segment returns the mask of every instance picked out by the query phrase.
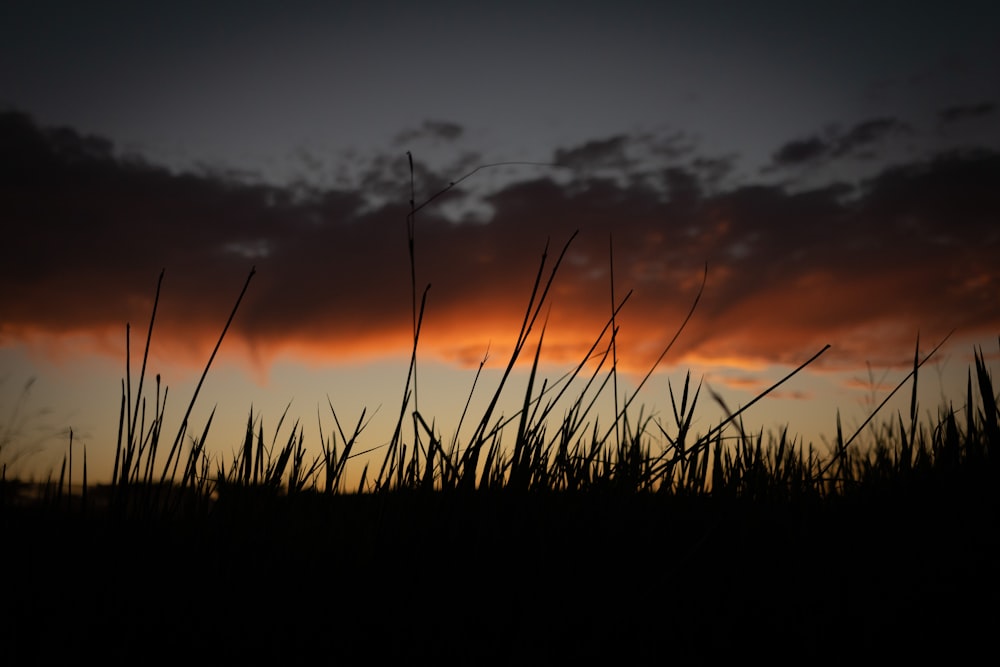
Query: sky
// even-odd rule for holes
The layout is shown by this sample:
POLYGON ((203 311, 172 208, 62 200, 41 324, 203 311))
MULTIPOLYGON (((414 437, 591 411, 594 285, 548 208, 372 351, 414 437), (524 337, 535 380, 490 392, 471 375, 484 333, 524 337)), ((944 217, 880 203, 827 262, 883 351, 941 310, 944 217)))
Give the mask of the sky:
MULTIPOLYGON (((169 388, 166 432, 174 431, 243 287, 248 286, 192 411, 191 430, 199 434, 215 406, 209 451, 225 460, 238 445, 251 410, 271 435, 287 406, 285 432, 299 419, 310 453, 334 428, 331 404, 343 424, 371 419, 358 447, 383 451, 401 407, 413 340, 414 304, 428 287, 418 346, 417 407, 450 441, 481 362, 487 361, 471 402, 482 411, 510 355, 540 268, 545 279, 566 250, 506 397, 505 415, 516 410, 544 323, 540 369, 552 383, 586 358, 618 303, 616 349, 623 397, 655 369, 635 403, 671 426, 668 381, 678 390, 688 370, 736 409, 828 345, 825 354, 745 414, 751 431, 783 428, 816 445, 835 432, 838 411, 855 426, 907 374, 915 356, 951 336, 921 376, 921 408, 933 412, 944 401, 964 402, 966 375, 977 345, 995 366, 1000 342, 1000 11, 990 2, 760 2, 400 3, 256 2, 14 2, 0 10, 0 458, 22 477, 57 471, 73 428, 75 447, 86 447, 92 479, 110 476, 129 338, 132 383, 137 380, 159 278, 163 274, 143 395, 153 405, 156 373, 169 388), (697 299, 693 315, 665 356, 658 360, 697 299)), ((694 428, 706 432, 722 416, 721 408, 704 395, 694 428)))

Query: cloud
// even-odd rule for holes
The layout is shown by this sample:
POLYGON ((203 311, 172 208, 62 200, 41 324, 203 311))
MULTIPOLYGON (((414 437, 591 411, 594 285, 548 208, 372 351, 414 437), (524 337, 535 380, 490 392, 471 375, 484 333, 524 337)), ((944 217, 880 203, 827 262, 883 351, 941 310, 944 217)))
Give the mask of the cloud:
MULTIPOLYGON (((501 360, 516 338, 540 267, 543 286, 567 241, 572 237, 541 315, 547 322, 544 358, 572 364, 582 358, 610 317, 612 280, 617 301, 632 293, 616 319, 621 364, 644 372, 674 334, 694 299, 708 264, 707 283, 694 317, 667 360, 672 363, 708 363, 746 369, 772 363, 798 364, 828 342, 853 364, 905 358, 917 332, 927 341, 956 328, 965 334, 995 336, 1000 326, 995 296, 1000 290, 1000 234, 995 223, 1000 216, 1000 153, 983 149, 942 154, 887 169, 855 188, 833 183, 803 191, 750 183, 709 191, 695 163, 629 167, 643 177, 626 181, 582 176, 564 182, 545 172, 504 184, 485 198, 493 214, 487 222, 457 224, 429 206, 416 217, 413 253, 417 300, 428 285, 420 354, 454 363, 477 364, 489 348, 492 361, 501 360)), ((39 128, 22 114, 0 114, 0 213, 6 236, 0 250, 0 345, 37 341, 47 347, 89 337, 96 352, 120 351, 126 321, 138 332, 149 322, 157 276, 166 269, 152 345, 160 354, 202 365, 213 345, 252 266, 257 270, 226 344, 262 366, 288 354, 317 363, 406 355, 412 342, 413 303, 407 230, 409 171, 406 156, 376 156, 358 188, 306 193, 234 180, 223 174, 179 174, 117 156, 109 143, 70 131, 39 128)), ((557 154, 577 165, 611 164, 632 149, 629 136, 565 147, 557 154)), ((445 183, 453 176, 415 162, 420 178, 445 183)), ((876 140, 887 128, 854 134, 857 145, 876 140)))
POLYGON ((893 134, 910 134, 912 130, 909 125, 896 118, 888 117, 879 117, 858 123, 845 132, 834 127, 827 130, 823 136, 816 135, 801 139, 792 140, 782 145, 772 156, 772 168, 794 168, 809 164, 815 164, 846 156, 863 157, 872 157, 873 149, 893 134))
POLYGON ((969 105, 959 105, 951 106, 942 110, 938 113, 938 117, 941 124, 949 124, 962 121, 969 119, 992 115, 996 112, 996 105, 990 101, 977 104, 969 105))
POLYGON ((826 156, 832 148, 829 142, 818 137, 811 137, 804 139, 792 140, 785 144, 775 152, 772 159, 776 166, 794 166, 813 161, 826 156))
POLYGON ((460 138, 464 133, 464 128, 459 124, 447 121, 425 120, 419 128, 412 128, 404 130, 395 136, 394 143, 397 147, 422 140, 441 141, 451 142, 460 138))
POLYGON ((867 151, 874 145, 885 139, 893 133, 908 133, 912 130, 907 124, 897 119, 889 117, 881 117, 858 123, 837 139, 833 152, 834 157, 838 157, 861 151, 867 151))
POLYGON ((698 173, 703 184, 714 190, 722 185, 723 181, 732 173, 735 167, 736 159, 734 156, 711 157, 699 157, 692 160, 691 165, 692 170, 698 173))
POLYGON ((558 165, 568 167, 578 171, 586 171, 602 169, 625 169, 633 163, 626 154, 630 139, 625 135, 618 135, 604 139, 588 141, 582 145, 568 149, 559 149, 555 151, 554 162, 558 165))

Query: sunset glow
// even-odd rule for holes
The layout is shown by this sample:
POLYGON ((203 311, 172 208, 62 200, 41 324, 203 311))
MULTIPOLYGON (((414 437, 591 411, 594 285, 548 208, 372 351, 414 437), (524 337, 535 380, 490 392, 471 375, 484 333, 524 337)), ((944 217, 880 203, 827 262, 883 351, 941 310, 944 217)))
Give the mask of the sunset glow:
MULTIPOLYGON (((417 358, 419 408, 450 438, 481 362, 486 396, 510 357, 536 284, 553 280, 511 382, 522 387, 543 330, 541 366, 551 382, 610 345, 613 308, 620 400, 654 371, 638 402, 667 414, 671 387, 689 370, 735 406, 744 404, 829 344, 831 349, 748 414, 747 421, 767 430, 786 424, 811 441, 831 433, 839 409, 859 422, 870 393, 884 396, 911 370, 917 339, 923 354, 950 335, 922 386, 922 408, 934 411, 942 395, 961 399, 975 346, 995 364, 1000 323, 1000 123, 996 34, 960 12, 942 9, 960 27, 917 41, 894 14, 845 23, 839 12, 781 13, 787 21, 681 2, 682 10, 601 7, 558 18, 548 9, 469 14, 459 5, 424 15, 400 6, 391 12, 320 10, 294 18, 248 9, 231 33, 227 17, 209 11, 191 25, 166 16, 156 25, 129 11, 113 19, 63 6, 65 28, 52 28, 43 12, 0 21, 0 344, 0 427, 21 423, 13 411, 30 377, 32 418, 4 448, 28 447, 16 473, 41 478, 59 465, 72 427, 101 478, 113 457, 129 326, 131 373, 137 379, 160 273, 164 271, 144 390, 152 393, 156 373, 171 390, 171 417, 179 419, 251 270, 255 271, 201 395, 190 428, 198 432, 215 404, 217 456, 228 457, 252 407, 274 425, 289 401, 317 451, 320 423, 330 433, 328 400, 350 420, 382 405, 362 448, 383 446, 399 413, 414 336, 414 305, 426 294, 417 358), (413 220, 413 254, 407 245, 411 196, 415 207, 434 198, 413 220), (698 298, 690 321, 657 364, 698 298), (834 48, 811 43, 818 33, 829 36, 834 48)), ((723 412, 705 395, 703 431, 723 412)), ((511 390, 507 414, 522 400, 511 390)))

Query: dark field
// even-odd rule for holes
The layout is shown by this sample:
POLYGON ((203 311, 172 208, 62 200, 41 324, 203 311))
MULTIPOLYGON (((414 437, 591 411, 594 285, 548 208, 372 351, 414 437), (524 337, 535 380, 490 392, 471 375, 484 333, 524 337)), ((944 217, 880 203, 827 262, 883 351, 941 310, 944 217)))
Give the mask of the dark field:
POLYGON ((132 518, 71 514, 51 508, 5 508, 2 517, 4 553, 3 651, 13 665, 34 661, 173 661, 377 663, 393 660, 503 664, 625 661, 629 663, 706 662, 724 658, 819 662, 835 659, 938 657, 966 661, 989 659, 998 627, 998 511, 995 468, 977 470, 832 498, 788 502, 592 492, 404 492, 332 496, 310 493, 274 498, 248 496, 196 518, 132 518))

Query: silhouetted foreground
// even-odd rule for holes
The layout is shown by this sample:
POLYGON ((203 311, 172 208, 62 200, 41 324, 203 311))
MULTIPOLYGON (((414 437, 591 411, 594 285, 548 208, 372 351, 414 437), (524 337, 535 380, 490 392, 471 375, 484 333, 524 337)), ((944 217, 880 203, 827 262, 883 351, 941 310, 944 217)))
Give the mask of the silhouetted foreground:
MULTIPOLYGON (((390 459, 368 493, 350 494, 295 472, 302 439, 291 438, 276 460, 292 462, 284 474, 251 430, 231 469, 212 479, 185 474, 167 486, 131 473, 121 476, 110 497, 93 492, 71 504, 58 490, 30 503, 13 499, 14 481, 0 485, 3 562, 2 649, 10 664, 41 662, 167 663, 410 662, 441 664, 663 663, 758 659, 809 664, 866 658, 977 661, 993 654, 1000 616, 1000 474, 997 470, 1000 412, 983 360, 976 357, 981 400, 974 402, 971 381, 963 416, 946 410, 934 427, 888 423, 862 450, 838 434, 834 455, 820 460, 809 450, 742 434, 735 442, 702 438, 685 447, 679 436, 654 457, 639 433, 605 457, 597 445, 551 450, 545 437, 519 437, 513 456, 496 458, 467 489, 476 460, 435 450, 390 459)), ((336 477, 346 454, 323 450, 336 477)), ((137 456, 124 470, 151 469, 137 456)))
POLYGON ((351 663, 400 659, 469 664, 520 664, 602 660, 661 662, 760 657, 811 663, 834 657, 891 656, 972 658, 991 646, 999 626, 997 488, 959 482, 936 490, 904 490, 885 496, 791 503, 636 495, 490 492, 329 496, 313 494, 248 503, 195 520, 84 518, 42 508, 7 508, 3 515, 4 554, 3 651, 16 665, 34 659, 50 662, 225 661, 351 663))
MULTIPOLYGON (((632 415, 631 397, 606 432, 590 429, 592 400, 586 390, 558 413, 559 399, 534 386, 537 353, 520 413, 507 420, 495 411, 504 380, 466 443, 448 443, 406 398, 380 467, 365 470, 358 494, 344 493, 344 469, 365 422, 346 432, 331 405, 337 435, 322 436, 310 460, 298 422, 285 442, 268 448, 251 412, 244 443, 227 466, 205 449, 211 418, 199 437, 180 429, 173 442, 159 440, 165 404, 159 399, 139 419, 142 374, 135 397, 125 381, 111 496, 69 506, 62 494, 64 477, 36 504, 10 499, 11 481, 0 484, 3 572, 2 651, 11 665, 32 662, 280 663, 551 664, 635 664, 765 660, 798 664, 913 658, 969 662, 991 656, 1000 622, 1000 473, 1000 405, 982 352, 977 352, 963 407, 941 409, 936 425, 918 421, 916 372, 928 358, 915 354, 909 416, 896 415, 862 448, 839 431, 826 457, 784 435, 768 441, 743 431, 737 412, 702 436, 692 434, 692 417, 700 390, 686 378, 679 399, 669 390, 675 427, 632 415), (516 417, 511 447, 501 444, 500 431, 516 417), (415 432, 404 441, 403 424, 412 422, 415 432)), ((514 369, 556 272, 543 282, 544 255, 525 320, 507 369, 514 369)), ((588 380, 582 363, 570 375, 601 391, 616 374, 595 369, 588 380)), ((594 349, 614 324, 613 314, 594 349)))

